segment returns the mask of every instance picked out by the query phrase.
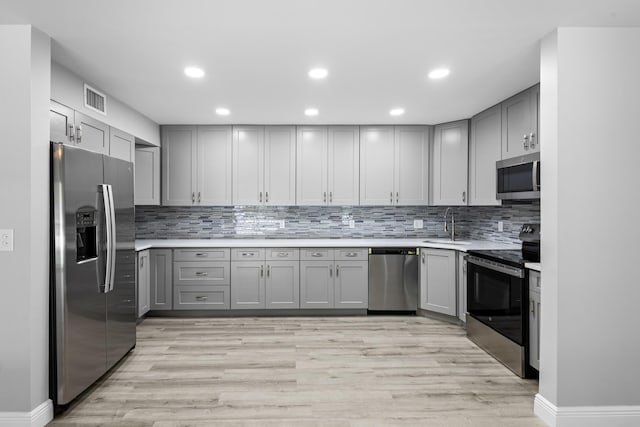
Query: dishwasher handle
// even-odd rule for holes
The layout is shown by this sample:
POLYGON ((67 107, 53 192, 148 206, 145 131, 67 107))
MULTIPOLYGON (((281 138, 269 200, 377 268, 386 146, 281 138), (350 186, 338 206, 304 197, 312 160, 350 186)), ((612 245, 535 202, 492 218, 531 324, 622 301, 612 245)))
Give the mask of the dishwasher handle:
POLYGON ((418 256, 419 251, 415 248, 372 248, 368 251, 370 255, 413 255, 418 256))

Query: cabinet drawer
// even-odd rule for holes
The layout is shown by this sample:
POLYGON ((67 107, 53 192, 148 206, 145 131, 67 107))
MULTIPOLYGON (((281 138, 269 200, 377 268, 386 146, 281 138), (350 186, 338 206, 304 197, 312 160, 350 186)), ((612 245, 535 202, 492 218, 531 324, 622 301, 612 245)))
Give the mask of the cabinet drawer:
POLYGON ((334 248, 305 248, 300 250, 300 260, 334 260, 334 248))
POLYGON ((251 261, 264 261, 265 257, 265 249, 261 248, 235 248, 231 250, 231 259, 234 261, 244 261, 242 260, 251 261))
POLYGON ((368 261, 368 248, 335 248, 335 260, 340 260, 363 261, 368 261))
POLYGON ((174 262, 174 286, 189 285, 230 285, 230 262, 226 261, 218 262, 174 262))
POLYGON ((295 248, 266 248, 266 259, 272 261, 297 260, 300 258, 299 249, 295 248))
POLYGON ((188 249, 174 249, 174 261, 221 261, 230 259, 230 248, 209 249, 211 248, 204 249, 190 248, 188 249))
POLYGON ((198 287, 185 286, 174 289, 174 310, 225 310, 230 309, 230 286, 216 286, 198 287))

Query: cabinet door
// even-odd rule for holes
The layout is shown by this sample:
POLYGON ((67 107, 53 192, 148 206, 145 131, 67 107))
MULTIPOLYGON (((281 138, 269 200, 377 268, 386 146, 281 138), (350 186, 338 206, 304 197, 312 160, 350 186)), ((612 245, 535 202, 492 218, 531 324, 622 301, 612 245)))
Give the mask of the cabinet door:
POLYGON ((420 292, 420 308, 426 310, 440 313, 452 316, 456 316, 456 251, 450 250, 423 249, 421 257, 420 280, 421 285, 420 292))
POLYGON ((260 126, 248 126, 244 127, 234 127, 233 132, 233 203, 236 205, 258 205, 263 203, 264 197, 264 128, 260 126))
POLYGON ((150 310, 172 310, 172 254, 171 249, 153 249, 149 251, 150 257, 149 263, 150 267, 150 310))
POLYGON ((170 206, 192 206, 195 200, 195 172, 196 126, 167 126, 162 128, 162 204, 170 206))
POLYGON ((196 204, 204 206, 223 205, 232 205, 232 128, 228 126, 197 126, 197 147, 196 156, 197 160, 196 175, 197 185, 196 204))
POLYGON ((492 205, 501 205, 501 200, 496 199, 496 162, 502 159, 502 110, 499 104, 474 116, 471 120, 471 132, 469 166, 469 205, 473 206, 492 205))
POLYGON ((395 205, 427 205, 429 193, 429 145, 428 128, 421 126, 402 126, 395 128, 395 185, 393 197, 395 205))
POLYGON ((130 162, 135 162, 135 137, 127 133, 111 127, 109 129, 109 156, 117 158, 130 162))
POLYGON ((539 152, 540 150, 539 128, 540 88, 539 84, 529 89, 530 95, 530 101, 531 105, 530 109, 531 115, 531 123, 530 125, 531 131, 529 139, 529 152, 539 152))
POLYGON ((300 286, 299 261, 268 261, 266 265, 267 266, 266 275, 266 308, 300 308, 300 299, 299 294, 300 286))
POLYGON ((359 205, 359 145, 359 128, 356 126, 333 126, 328 128, 328 186, 328 204, 333 205, 359 205))
POLYGON ((76 146, 95 152, 102 154, 109 155, 109 126, 97 120, 78 112, 75 112, 76 140, 76 146))
POLYGON ((295 127, 291 126, 268 126, 265 128, 264 163, 264 203, 270 205, 295 205, 296 199, 296 136, 295 127))
POLYGON ((324 205, 328 203, 327 186, 327 129, 324 127, 298 127, 297 132, 297 205, 324 205))
POLYGON ((74 110, 54 101, 50 101, 50 141, 73 145, 75 141, 74 114, 74 110))
POLYGON ((368 308, 368 261, 336 261, 335 272, 335 277, 334 304, 335 308, 368 308))
POLYGON ((531 152, 529 148, 529 134, 534 131, 531 128, 532 107, 531 98, 531 92, 527 90, 516 95, 502 102, 502 159, 505 159, 522 155, 531 152))
POLYGON ((265 302, 265 264, 261 261, 255 261, 251 262, 231 262, 231 309, 261 309, 266 307, 265 302))
POLYGON ((539 371, 540 344, 540 316, 541 310, 540 297, 540 273, 535 271, 529 270, 529 364, 539 371))
POLYGON ((143 148, 136 148, 135 153, 135 192, 134 197, 135 201, 135 205, 160 205, 160 148, 154 147, 147 147, 143 148))
POLYGON ((149 254, 149 250, 138 252, 138 272, 137 276, 138 282, 138 317, 141 317, 149 311, 150 307, 150 275, 149 254))
POLYGON ((394 158, 395 154, 394 145, 394 127, 360 127, 360 205, 394 205, 394 158))
POLYGON ((458 316, 461 321, 466 322, 466 315, 467 303, 466 299, 467 295, 467 280, 466 276, 467 272, 467 254, 463 252, 458 252, 458 278, 457 282, 458 284, 458 316))
POLYGON ((467 119, 435 126, 434 139, 434 154, 433 165, 434 169, 433 180, 433 204, 444 206, 462 206, 467 205, 468 155, 468 129, 469 123, 467 119))
POLYGON ((300 261, 300 308, 334 308, 334 280, 333 275, 334 265, 333 261, 300 261))

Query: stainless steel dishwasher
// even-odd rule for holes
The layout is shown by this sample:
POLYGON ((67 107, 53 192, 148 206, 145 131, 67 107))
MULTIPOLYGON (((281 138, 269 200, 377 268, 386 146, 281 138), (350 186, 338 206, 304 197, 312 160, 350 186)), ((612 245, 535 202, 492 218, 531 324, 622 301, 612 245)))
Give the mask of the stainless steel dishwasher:
POLYGON ((369 256, 369 311, 416 311, 417 307, 418 289, 419 257, 417 248, 371 248, 369 256))

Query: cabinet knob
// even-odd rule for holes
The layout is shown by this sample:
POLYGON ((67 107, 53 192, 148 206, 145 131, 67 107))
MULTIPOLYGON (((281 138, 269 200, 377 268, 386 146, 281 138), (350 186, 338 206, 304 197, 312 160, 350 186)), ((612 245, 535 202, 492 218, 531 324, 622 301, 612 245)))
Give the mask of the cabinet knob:
POLYGON ((534 141, 535 134, 533 132, 529 134, 529 143, 531 148, 533 148, 535 144, 534 141))
POLYGON ((523 137, 523 146, 525 150, 528 149, 529 146, 528 141, 529 136, 525 134, 523 137))
POLYGON ((67 136, 69 137, 69 141, 72 142, 76 141, 75 140, 74 124, 68 124, 67 129, 67 136))
POLYGON ((77 126, 76 129, 76 143, 79 144, 82 142, 82 130, 81 126, 77 126))

